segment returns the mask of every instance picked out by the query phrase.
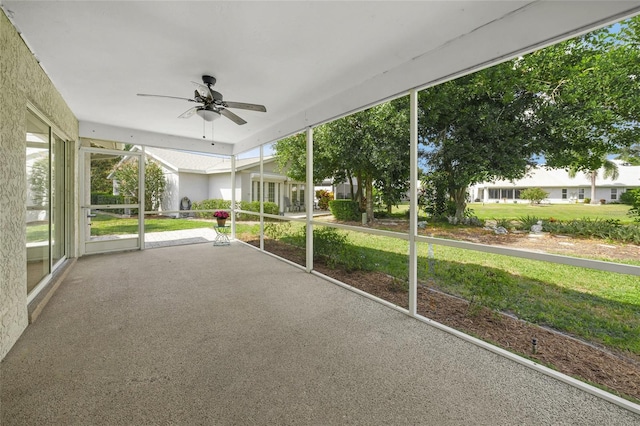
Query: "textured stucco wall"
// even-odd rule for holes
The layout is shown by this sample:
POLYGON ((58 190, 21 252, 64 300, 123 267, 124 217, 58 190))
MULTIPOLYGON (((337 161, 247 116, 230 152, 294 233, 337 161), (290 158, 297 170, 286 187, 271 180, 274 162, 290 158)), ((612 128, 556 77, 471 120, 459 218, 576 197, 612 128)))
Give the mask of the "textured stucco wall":
POLYGON ((4 13, 0 10, 0 242, 0 325, 0 360, 4 357, 27 326, 26 263, 26 178, 25 121, 28 101, 30 102, 73 141, 78 141, 78 121, 28 49, 4 13))

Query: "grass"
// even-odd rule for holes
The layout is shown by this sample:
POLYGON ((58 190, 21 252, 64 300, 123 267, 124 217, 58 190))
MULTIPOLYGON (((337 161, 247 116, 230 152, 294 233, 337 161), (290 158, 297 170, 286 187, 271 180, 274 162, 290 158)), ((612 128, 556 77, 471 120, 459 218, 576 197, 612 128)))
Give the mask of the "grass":
MULTIPOLYGON (((428 244, 420 243, 418 247, 418 280, 460 297, 480 303, 493 309, 510 312, 522 319, 557 330, 622 351, 628 351, 640 355, 640 297, 638 277, 629 275, 619 274, 520 258, 441 246, 433 246, 433 258, 429 259, 428 244)), ((348 254, 342 253, 348 258, 346 266, 352 266, 353 259, 357 260, 359 269, 380 271, 406 282, 408 278, 408 243, 401 239, 372 235, 354 231, 337 231, 347 235, 348 254)), ((301 246, 305 240, 279 235, 278 239, 301 246)), ((287 225, 289 234, 295 235, 302 225, 296 224, 287 225)))
MULTIPOLYGON (((620 204, 590 205, 581 204, 552 204, 532 205, 525 201, 521 201, 516 204, 512 203, 470 203, 466 206, 472 210, 474 215, 483 220, 492 220, 496 219, 515 220, 524 216, 533 216, 545 219, 552 217, 559 220, 577 220, 587 217, 593 219, 617 219, 624 224, 634 223, 633 218, 627 214, 631 206, 620 204)), ((386 217, 396 219, 406 219, 409 206, 407 202, 394 207, 390 215, 385 212, 381 212, 380 217, 386 217)), ((427 219, 421 211, 419 220, 427 219)))
MULTIPOLYGON (((434 260, 428 259, 428 244, 419 244, 418 249, 418 279, 422 282, 431 281, 442 290, 469 300, 474 297, 482 299, 482 303, 492 308, 511 312, 523 319, 565 332, 621 350, 628 350, 640 356, 640 295, 638 277, 486 253, 440 246, 434 246, 434 260)), ((407 242, 393 238, 368 235, 363 233, 349 232, 349 242, 360 254, 365 266, 405 280, 408 276, 407 242)))
POLYGON ((618 219, 622 223, 633 223, 633 218, 627 214, 631 206, 620 204, 592 205, 576 204, 564 204, 532 205, 528 203, 520 202, 516 204, 510 203, 472 203, 468 204, 468 208, 472 209, 477 217, 484 220, 499 219, 517 220, 519 217, 528 216, 533 216, 545 219, 552 217, 558 220, 576 220, 585 218, 618 219))
MULTIPOLYGON (((138 231, 138 218, 120 218, 102 214, 98 214, 96 217, 92 218, 92 223, 91 230, 92 236, 98 236, 120 234, 136 234, 138 231)), ((178 219, 168 217, 164 218, 149 218, 145 219, 145 232, 159 232, 201 228, 213 226, 213 222, 193 219, 178 219)))

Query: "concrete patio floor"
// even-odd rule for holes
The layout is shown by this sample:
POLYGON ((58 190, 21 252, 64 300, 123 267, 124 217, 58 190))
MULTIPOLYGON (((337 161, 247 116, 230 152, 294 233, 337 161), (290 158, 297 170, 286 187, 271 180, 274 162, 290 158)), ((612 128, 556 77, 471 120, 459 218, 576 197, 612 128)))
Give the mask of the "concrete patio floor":
POLYGON ((640 416, 559 381, 504 358, 310 274, 236 241, 229 246, 215 247, 210 243, 167 247, 152 250, 80 257, 35 323, 31 324, 0 365, 0 425, 71 424, 93 425, 194 424, 237 425, 257 424, 476 425, 537 425, 560 424, 593 425, 640 425, 640 416))

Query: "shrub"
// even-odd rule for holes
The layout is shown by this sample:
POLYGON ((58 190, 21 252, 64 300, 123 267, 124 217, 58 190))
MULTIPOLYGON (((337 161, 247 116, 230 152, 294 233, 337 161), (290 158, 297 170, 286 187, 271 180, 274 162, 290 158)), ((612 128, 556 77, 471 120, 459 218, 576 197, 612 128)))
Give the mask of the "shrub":
POLYGON ((584 198, 583 203, 585 204, 589 204, 591 203, 591 199, 589 198, 584 198))
POLYGON ((519 198, 530 200, 531 204, 539 204, 543 200, 548 197, 549 194, 540 188, 529 188, 522 191, 519 198))
POLYGON ((265 235, 274 240, 279 240, 286 237, 290 236, 292 228, 291 222, 287 221, 276 222, 266 223, 264 227, 264 231, 265 235))
MULTIPOLYGON (((258 201, 246 202, 248 201, 241 201, 237 203, 237 207, 242 210, 260 213, 260 202, 258 201)), ((265 202, 263 209, 264 213, 266 214, 279 215, 279 207, 276 203, 270 202, 265 202)), ((255 215, 243 213, 239 213, 237 216, 237 219, 242 221, 249 220, 255 220, 255 215)))
POLYGON ((496 228, 497 227, 502 227, 506 229, 510 229, 512 226, 511 220, 510 219, 502 218, 494 218, 496 228))
POLYGON ((557 234, 574 235, 582 237, 593 237, 635 244, 640 244, 640 225, 622 225, 618 219, 600 219, 582 218, 584 219, 565 221, 543 221, 543 231, 557 234))
POLYGON ((361 216, 359 209, 358 202, 351 200, 333 200, 329 202, 329 207, 332 214, 337 220, 348 221, 356 221, 360 220, 361 216))
POLYGON ((628 197, 630 199, 632 208, 629 210, 628 214, 635 217, 634 220, 640 222, 640 188, 628 191, 623 194, 631 193, 628 197))
POLYGON ((635 200, 636 196, 638 190, 629 190, 625 192, 623 192, 620 196, 619 200, 620 204, 633 205, 635 200))
MULTIPOLYGON (((217 199, 208 199, 198 202, 193 202, 191 208, 193 210, 222 210, 231 208, 231 202, 227 200, 217 199)), ((212 211, 210 212, 200 212, 194 213, 195 217, 199 218, 214 219, 214 212, 212 211)))
POLYGON ((334 193, 326 190, 319 190, 317 191, 316 192, 316 197, 318 200, 318 208, 322 210, 328 210, 329 208, 329 202, 333 200, 334 200, 334 193))
POLYGON ((527 215, 528 216, 522 216, 517 219, 517 229, 524 230, 531 230, 531 226, 536 225, 541 219, 535 216, 531 216, 527 215))

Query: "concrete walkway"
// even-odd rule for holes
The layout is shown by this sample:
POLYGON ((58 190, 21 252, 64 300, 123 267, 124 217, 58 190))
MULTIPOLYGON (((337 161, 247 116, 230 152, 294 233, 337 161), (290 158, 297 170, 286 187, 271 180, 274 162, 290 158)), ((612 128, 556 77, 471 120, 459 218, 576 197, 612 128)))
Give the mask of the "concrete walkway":
POLYGON ((230 246, 216 247, 211 244, 184 245, 135 252, 90 256, 79 259, 36 322, 29 327, 0 365, 0 425, 141 425, 154 424, 201 425, 271 425, 557 425, 640 425, 640 416, 459 339, 235 241, 230 246))

